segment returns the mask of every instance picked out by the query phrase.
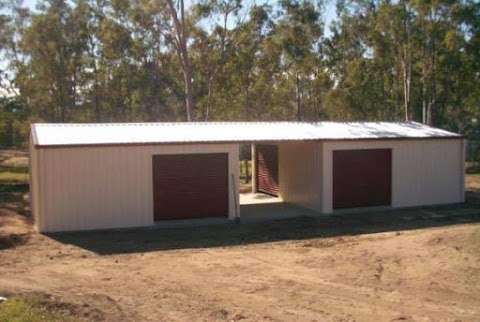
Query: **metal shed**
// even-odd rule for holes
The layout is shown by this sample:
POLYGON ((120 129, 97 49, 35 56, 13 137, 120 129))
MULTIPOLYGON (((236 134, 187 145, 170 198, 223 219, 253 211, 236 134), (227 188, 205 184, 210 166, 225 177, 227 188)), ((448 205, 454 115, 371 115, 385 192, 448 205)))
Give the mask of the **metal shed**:
POLYGON ((417 123, 360 122, 350 123, 328 122, 307 123, 303 122, 216 122, 212 123, 123 123, 101 124, 33 124, 30 137, 32 210, 37 231, 48 232, 147 226, 163 220, 212 217, 236 218, 241 215, 238 203, 239 179, 239 144, 246 143, 253 145, 253 189, 280 196, 283 201, 316 210, 320 213, 329 213, 337 209, 361 207, 401 207, 464 202, 464 172, 465 144, 463 136, 417 123))

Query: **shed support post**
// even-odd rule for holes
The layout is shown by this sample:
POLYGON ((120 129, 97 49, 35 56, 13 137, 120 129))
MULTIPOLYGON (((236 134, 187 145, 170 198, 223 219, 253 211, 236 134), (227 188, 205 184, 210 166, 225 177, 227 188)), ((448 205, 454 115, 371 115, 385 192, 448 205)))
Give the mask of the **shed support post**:
POLYGON ((251 144, 251 171, 252 175, 251 180, 252 189, 252 193, 257 193, 257 181, 256 170, 257 166, 256 161, 256 148, 255 144, 251 144))

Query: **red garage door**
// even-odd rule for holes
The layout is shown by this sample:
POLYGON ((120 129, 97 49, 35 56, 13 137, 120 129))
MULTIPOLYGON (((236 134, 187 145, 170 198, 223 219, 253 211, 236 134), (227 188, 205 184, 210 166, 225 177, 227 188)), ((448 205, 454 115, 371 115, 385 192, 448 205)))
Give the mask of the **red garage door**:
POLYGON ((274 145, 256 145, 256 175, 257 191, 273 195, 277 197, 279 192, 278 175, 278 147, 274 145))
POLYGON ((154 220, 198 218, 207 217, 228 217, 228 154, 193 154, 171 155, 153 155, 153 181, 154 203, 154 220))
POLYGON ((391 205, 391 149, 375 149, 373 150, 355 150, 333 151, 333 209, 359 207, 391 205))

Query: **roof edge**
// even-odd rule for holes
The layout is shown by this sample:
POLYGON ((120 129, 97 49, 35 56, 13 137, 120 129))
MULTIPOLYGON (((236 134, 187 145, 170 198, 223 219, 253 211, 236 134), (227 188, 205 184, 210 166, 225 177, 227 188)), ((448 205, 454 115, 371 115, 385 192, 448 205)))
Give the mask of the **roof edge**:
POLYGON ((296 139, 274 140, 257 140, 235 141, 192 141, 170 142, 134 142, 128 143, 124 142, 118 143, 114 143, 82 144, 84 143, 76 144, 40 144, 36 143, 34 144, 35 148, 47 149, 74 148, 105 147, 132 146, 170 145, 179 145, 202 144, 239 144, 274 143, 308 142, 346 142, 351 141, 355 142, 360 141, 407 141, 411 140, 416 141, 426 140, 424 141, 435 140, 464 140, 466 136, 459 134, 454 135, 421 137, 394 137, 372 138, 348 138, 342 139, 336 138, 328 139, 296 139))
POLYGON ((39 145, 38 142, 37 134, 36 129, 35 123, 31 123, 30 126, 30 132, 32 140, 34 147, 37 147, 39 145))

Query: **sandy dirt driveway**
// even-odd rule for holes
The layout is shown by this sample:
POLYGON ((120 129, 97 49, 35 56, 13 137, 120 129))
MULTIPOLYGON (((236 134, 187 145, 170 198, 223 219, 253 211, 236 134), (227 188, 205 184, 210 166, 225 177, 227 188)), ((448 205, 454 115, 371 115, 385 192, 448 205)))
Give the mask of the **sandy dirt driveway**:
POLYGON ((45 236, 33 232, 29 221, 7 208, 0 209, 0 223, 3 249, 0 253, 0 295, 38 293, 49 297, 70 310, 76 318, 91 321, 428 321, 480 321, 480 213, 477 208, 467 207, 460 209, 426 209, 328 217, 321 219, 301 218, 255 225, 116 231, 45 236))

